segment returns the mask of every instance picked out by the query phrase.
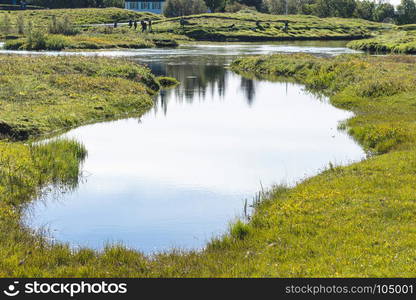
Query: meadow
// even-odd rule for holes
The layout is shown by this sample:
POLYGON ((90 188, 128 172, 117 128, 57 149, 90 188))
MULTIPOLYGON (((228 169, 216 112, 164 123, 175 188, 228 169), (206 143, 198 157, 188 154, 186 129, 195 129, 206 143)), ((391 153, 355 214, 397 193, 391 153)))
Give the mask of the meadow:
MULTIPOLYGON (((255 204, 256 211, 249 222, 242 220, 230 225, 229 233, 210 241, 205 250, 199 252, 174 250, 149 257, 119 245, 110 245, 100 252, 89 249, 71 249, 68 245, 48 241, 44 235, 33 233, 21 223, 22 208, 51 184, 71 189, 76 184, 85 151, 82 146, 73 141, 58 141, 53 144, 32 146, 18 142, 1 142, 0 150, 0 186, 0 276, 107 277, 345 277, 383 276, 388 277, 414 277, 416 208, 415 199, 416 174, 415 123, 416 111, 415 58, 404 56, 372 57, 361 55, 345 55, 333 58, 320 58, 303 54, 248 57, 238 59, 231 65, 232 69, 245 75, 276 80, 282 77, 290 78, 304 84, 311 91, 325 94, 335 106, 355 112, 355 116, 339 126, 349 132, 368 151, 368 159, 345 167, 330 164, 320 175, 308 179, 291 188, 280 186, 261 192, 255 204)), ((56 58, 36 76, 45 76, 40 89, 30 89, 42 94, 26 95, 33 78, 24 79, 3 98, 2 109, 11 100, 20 108, 0 115, 1 120, 13 114, 8 123, 18 120, 42 129, 42 133, 65 127, 52 122, 38 122, 39 115, 45 120, 59 116, 65 121, 66 116, 106 117, 106 111, 143 111, 148 105, 145 91, 156 91, 155 78, 142 76, 145 69, 127 66, 116 67, 104 59, 101 65, 79 58, 70 58, 78 61, 65 63, 66 58, 56 58), (118 86, 127 80, 130 84, 132 94, 124 93, 131 105, 124 106, 105 93, 118 93, 118 86), (56 105, 41 105, 39 99, 43 99, 49 90, 58 95, 48 100, 58 99, 56 105), (85 93, 82 98, 72 98, 70 93, 63 99, 60 91, 85 93), (33 113, 24 107, 24 103, 33 103, 37 109, 33 113), (59 107, 73 101, 77 105, 65 107, 65 113, 60 114, 59 107)), ((2 74, 8 72, 16 62, 9 56, 0 65, 2 74)), ((25 64, 20 62, 25 69, 22 73, 34 74, 39 70, 33 62, 25 64)))
POLYGON ((127 22, 134 19, 140 23, 140 20, 157 20, 164 17, 149 13, 142 13, 115 8, 107 8, 105 9, 64 9, 0 12, 0 35, 5 41, 5 48, 11 50, 71 50, 125 48, 135 49, 157 47, 174 47, 179 46, 175 39, 184 39, 177 35, 171 34, 162 34, 151 32, 141 33, 140 26, 136 29, 125 26, 114 28, 114 23, 127 22))

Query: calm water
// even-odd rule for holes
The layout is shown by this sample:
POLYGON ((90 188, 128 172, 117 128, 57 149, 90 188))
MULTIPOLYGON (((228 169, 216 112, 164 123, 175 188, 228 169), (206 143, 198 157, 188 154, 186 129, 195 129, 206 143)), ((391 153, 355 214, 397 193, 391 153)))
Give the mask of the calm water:
POLYGON ((176 77, 183 83, 175 89, 162 91, 155 100, 155 107, 140 119, 134 118, 85 126, 70 131, 62 136, 77 139, 85 145, 89 154, 83 166, 84 176, 76 190, 59 196, 55 193, 31 205, 27 219, 28 224, 34 228, 47 227, 56 240, 70 243, 73 247, 84 246, 100 249, 107 243, 120 243, 147 253, 168 250, 174 247, 185 249, 201 249, 211 237, 226 232, 229 223, 242 214, 245 199, 251 199, 260 188, 282 183, 290 184, 317 173, 330 163, 344 164, 364 158, 363 150, 345 133, 337 130, 338 124, 352 115, 328 104, 326 99, 319 99, 304 90, 303 85, 246 79, 228 70, 225 66, 237 55, 277 52, 307 52, 333 55, 350 51, 341 47, 301 45, 234 45, 228 46, 221 45, 188 46, 175 50, 146 50, 129 52, 130 59, 148 64, 155 73, 176 77))

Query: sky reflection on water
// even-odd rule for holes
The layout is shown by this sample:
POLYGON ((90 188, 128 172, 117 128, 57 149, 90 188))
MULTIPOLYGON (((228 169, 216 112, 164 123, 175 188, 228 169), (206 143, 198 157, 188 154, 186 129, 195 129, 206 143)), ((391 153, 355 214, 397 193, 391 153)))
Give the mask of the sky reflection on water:
MULTIPOLYGON (((57 240, 67 242, 74 246, 87 246, 100 249, 108 242, 121 242, 129 247, 149 253, 168 250, 174 247, 185 249, 200 249, 211 237, 226 232, 229 222, 242 214, 244 199, 251 199, 260 188, 282 183, 293 184, 297 181, 317 173, 330 162, 339 164, 359 160, 364 157, 364 152, 346 133, 337 130, 338 123, 350 117, 351 113, 334 108, 324 99, 319 100, 298 84, 269 82, 244 78, 224 68, 233 56, 215 55, 224 50, 214 46, 189 46, 189 55, 173 56, 164 52, 157 57, 138 56, 131 59, 146 63, 158 74, 176 77, 183 83, 175 89, 162 91, 155 101, 155 107, 139 120, 133 118, 84 126, 70 131, 62 136, 78 139, 85 145, 89 154, 84 165, 85 177, 77 189, 58 198, 34 202, 30 209, 28 223, 35 228, 47 225, 57 240)), ((235 45, 236 49, 247 49, 246 53, 252 54, 247 46, 235 45)))

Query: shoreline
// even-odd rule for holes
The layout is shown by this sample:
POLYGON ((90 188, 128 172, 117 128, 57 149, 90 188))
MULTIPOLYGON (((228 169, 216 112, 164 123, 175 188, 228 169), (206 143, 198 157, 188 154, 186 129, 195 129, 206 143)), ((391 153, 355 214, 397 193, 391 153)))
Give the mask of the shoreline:
MULTIPOLYGON (((414 150, 414 124, 413 86, 410 79, 401 82, 393 80, 391 85, 368 76, 383 68, 387 68, 386 76, 392 76, 405 70, 408 63, 415 63, 412 57, 386 57, 382 58, 345 56, 331 59, 296 54, 249 57, 236 60, 231 66, 261 76, 269 74, 290 77, 313 89, 324 90, 331 95, 331 104, 355 112, 356 116, 347 121, 348 130, 368 151, 377 154, 365 160, 344 167, 332 166, 318 175, 306 179, 292 188, 276 187, 264 195, 261 203, 257 204, 257 211, 249 223, 237 222, 230 229, 230 234, 211 240, 203 252, 173 252, 159 254, 151 259, 137 252, 117 246, 110 247, 100 254, 87 248, 75 253, 61 244, 46 246, 29 255, 36 255, 36 259, 28 259, 26 264, 15 266, 18 260, 6 261, 8 268, 0 273, 10 276, 16 272, 30 276, 45 276, 49 274, 78 275, 102 277, 108 276, 145 277, 232 277, 261 276, 294 277, 328 276, 343 277, 366 276, 404 276, 413 274, 412 266, 407 259, 413 254, 414 203, 416 154, 414 150), (48 260, 49 269, 41 269, 35 262, 48 260), (356 89, 351 88, 348 83, 358 81, 356 89), (394 255, 394 260, 384 259, 394 255)), ((22 236, 23 244, 17 257, 23 256, 34 245, 22 236)), ((16 221, 13 210, 2 205, 0 211, 1 216, 11 214, 10 223, 16 221)), ((75 151, 72 147, 62 152, 63 157, 75 151)), ((82 151, 78 150, 77 159, 82 159, 82 151)))

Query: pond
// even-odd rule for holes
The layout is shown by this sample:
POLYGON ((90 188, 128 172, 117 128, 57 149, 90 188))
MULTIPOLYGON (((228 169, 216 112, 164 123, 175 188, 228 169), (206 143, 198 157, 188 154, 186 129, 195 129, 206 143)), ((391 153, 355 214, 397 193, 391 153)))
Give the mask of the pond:
POLYGON ((32 203, 28 209, 26 223, 33 228, 47 228, 54 240, 68 243, 73 247, 89 247, 100 250, 107 244, 119 243, 147 254, 175 249, 202 249, 211 238, 225 233, 230 223, 242 216, 245 201, 250 202, 258 191, 276 184, 293 184, 322 170, 330 164, 348 164, 366 157, 364 151, 343 131, 337 130, 339 123, 353 115, 349 112, 332 107, 326 98, 321 98, 306 91, 302 85, 286 82, 274 82, 244 78, 226 68, 231 60, 239 55, 279 52, 306 52, 324 55, 334 55, 351 51, 341 46, 294 44, 289 45, 273 44, 189 45, 173 50, 150 49, 138 51, 107 52, 101 55, 129 56, 131 60, 147 64, 156 74, 176 77, 183 83, 174 89, 162 91, 155 99, 154 108, 139 119, 131 118, 79 127, 61 135, 81 141, 89 152, 83 167, 83 176, 74 192, 52 193, 32 203))

